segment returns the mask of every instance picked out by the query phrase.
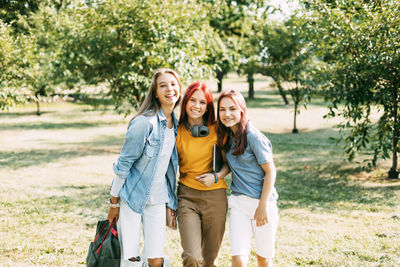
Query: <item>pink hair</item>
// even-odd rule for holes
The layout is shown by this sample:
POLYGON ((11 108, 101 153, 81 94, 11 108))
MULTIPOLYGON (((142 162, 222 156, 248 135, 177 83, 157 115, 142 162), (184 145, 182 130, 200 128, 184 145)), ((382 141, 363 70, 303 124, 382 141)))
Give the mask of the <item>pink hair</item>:
POLYGON ((241 112, 241 116, 240 120, 238 124, 238 128, 237 132, 233 133, 233 137, 236 141, 233 153, 233 155, 239 155, 243 153, 247 145, 247 126, 248 122, 247 113, 247 109, 245 100, 243 96, 239 91, 235 90, 224 90, 220 95, 218 99, 217 128, 217 132, 218 136, 217 143, 219 147, 224 148, 225 152, 229 150, 232 142, 228 139, 224 145, 224 141, 229 134, 232 130, 228 128, 222 123, 220 119, 219 112, 220 103, 223 98, 228 97, 232 99, 232 100, 241 112))

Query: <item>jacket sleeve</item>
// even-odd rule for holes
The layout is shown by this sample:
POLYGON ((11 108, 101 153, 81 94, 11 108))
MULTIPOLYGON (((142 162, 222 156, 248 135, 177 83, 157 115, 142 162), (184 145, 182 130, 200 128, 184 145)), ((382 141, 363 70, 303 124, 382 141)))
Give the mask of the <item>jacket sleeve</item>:
POLYGON ((137 116, 130 124, 128 130, 126 134, 125 140, 120 152, 117 162, 113 164, 113 169, 115 174, 119 177, 123 179, 127 178, 130 172, 131 167, 132 167, 136 160, 142 156, 146 141, 149 135, 151 128, 149 121, 143 116, 137 116))

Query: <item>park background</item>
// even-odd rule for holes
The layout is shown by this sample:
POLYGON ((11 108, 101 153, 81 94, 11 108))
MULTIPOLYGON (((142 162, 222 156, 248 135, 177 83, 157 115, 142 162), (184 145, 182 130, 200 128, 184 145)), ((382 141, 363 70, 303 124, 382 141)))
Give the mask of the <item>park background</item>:
MULTIPOLYGON (((142 100, 149 85, 152 71, 158 67, 170 67, 177 70, 186 86, 193 80, 205 80, 213 90, 215 99, 222 89, 239 89, 246 97, 250 119, 272 141, 278 174, 276 184, 279 195, 280 220, 276 244, 275 266, 400 266, 400 183, 398 178, 397 157, 399 133, 400 19, 399 1, 316 1, 283 2, 291 10, 279 10, 278 1, 140 1, 65 0, 17 1, 5 0, 0 2, 0 206, 0 264, 7 266, 84 266, 89 243, 93 238, 97 221, 106 218, 108 191, 113 176, 112 164, 117 158, 129 120, 142 100)), ((168 230, 166 251, 175 266, 181 266, 179 235, 177 231, 168 230)), ((228 226, 218 260, 220 266, 230 266, 228 226)), ((255 254, 251 253, 250 266, 255 265, 255 254)))

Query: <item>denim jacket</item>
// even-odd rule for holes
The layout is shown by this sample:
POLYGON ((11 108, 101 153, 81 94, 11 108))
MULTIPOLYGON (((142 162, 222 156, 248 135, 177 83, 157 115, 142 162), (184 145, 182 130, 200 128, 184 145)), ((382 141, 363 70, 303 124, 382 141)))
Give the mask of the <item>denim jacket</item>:
MULTIPOLYGON (((167 120, 161 109, 158 113, 150 116, 140 115, 131 121, 117 163, 114 163, 113 167, 115 174, 121 178, 126 180, 120 192, 120 197, 129 205, 131 209, 137 213, 142 214, 149 197, 154 177, 165 136, 165 130, 167 126, 167 120)), ((175 145, 171 156, 166 175, 169 200, 167 206, 173 210, 177 210, 176 181, 176 175, 178 168, 178 158, 176 145, 175 145)), ((173 112, 172 114, 174 131, 176 138, 178 122, 173 112)))

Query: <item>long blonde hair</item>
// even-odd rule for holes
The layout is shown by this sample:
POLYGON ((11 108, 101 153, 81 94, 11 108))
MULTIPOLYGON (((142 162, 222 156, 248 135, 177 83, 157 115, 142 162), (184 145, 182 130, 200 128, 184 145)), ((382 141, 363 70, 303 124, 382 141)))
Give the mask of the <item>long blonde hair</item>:
MULTIPOLYGON (((151 85, 149 90, 143 102, 138 111, 133 117, 130 122, 135 118, 140 115, 150 116, 158 113, 161 107, 159 100, 156 96, 157 96, 157 80, 160 75, 166 73, 173 75, 176 79, 178 83, 180 90, 179 88, 180 93, 182 89, 182 85, 178 75, 174 70, 167 68, 160 68, 155 70, 153 76, 151 85)), ((181 99, 181 93, 178 100, 175 104, 174 109, 180 103, 181 99)))

